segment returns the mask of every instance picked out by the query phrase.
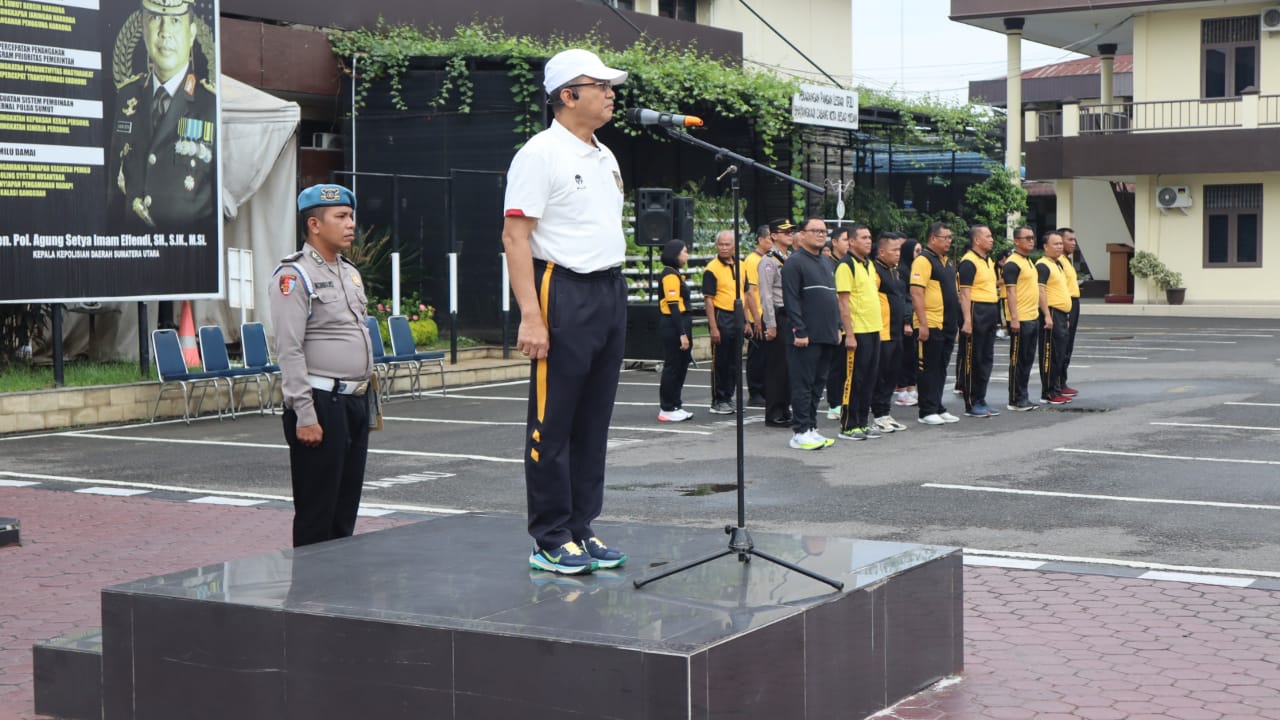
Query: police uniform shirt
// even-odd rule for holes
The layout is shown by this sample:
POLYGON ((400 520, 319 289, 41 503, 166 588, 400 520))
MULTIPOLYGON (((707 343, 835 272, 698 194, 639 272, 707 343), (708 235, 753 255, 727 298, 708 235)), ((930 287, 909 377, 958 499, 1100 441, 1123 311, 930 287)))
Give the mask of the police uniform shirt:
MULTIPOLYGON (((734 269, 734 263, 723 263, 718 256, 707 263, 703 274, 702 289, 704 297, 704 302, 710 301, 716 309, 733 312, 736 295, 733 282, 734 269)), ((745 274, 739 274, 739 282, 745 295, 745 274)))
POLYGON ((983 257, 970 249, 962 258, 958 266, 957 275, 957 283, 960 288, 970 288, 970 301, 976 303, 996 303, 999 298, 995 272, 994 262, 989 256, 983 257))
POLYGON ((858 260, 853 254, 848 254, 838 262, 835 272, 835 284, 837 293, 849 293, 849 326, 855 334, 872 333, 880 333, 882 329, 881 311, 875 270, 870 259, 858 260))
POLYGON ((1071 301, 1065 273, 1060 262, 1046 256, 1041 258, 1037 263, 1037 275, 1039 284, 1044 286, 1046 290, 1046 298, 1048 307, 1066 312, 1071 311, 1071 301))
POLYGON ((164 87, 170 96, 168 108, 153 127, 152 117, 153 107, 158 101, 157 78, 149 72, 132 77, 119 86, 113 124, 109 192, 114 214, 125 219, 127 226, 134 229, 195 230, 199 222, 213 218, 216 193, 216 95, 214 86, 188 69, 172 78, 164 87))
POLYGON ((946 257, 940 257, 927 247, 913 260, 910 286, 923 288, 928 328, 953 331, 958 326, 959 306, 954 267, 946 257))
POLYGON ((758 269, 760 281, 759 294, 764 327, 768 329, 777 329, 776 309, 784 306, 784 302, 781 281, 781 270, 786 259, 775 250, 767 254, 760 262, 758 269))
POLYGON ((1006 288, 1013 287, 1016 297, 1016 306, 1019 322, 1039 319, 1038 272, 1029 258, 1014 252, 1005 262, 1003 274, 1006 288))
POLYGON ((341 380, 363 381, 369 379, 373 370, 371 342, 366 327, 367 301, 361 276, 353 263, 339 255, 338 263, 327 263, 315 249, 305 245, 302 251, 282 259, 282 265, 273 278, 269 290, 270 310, 276 338, 277 355, 281 373, 284 404, 297 414, 299 427, 317 423, 308 375, 341 380), (308 301, 306 282, 291 262, 303 266, 315 296, 308 301))
POLYGON ((617 161, 609 149, 597 141, 594 145, 584 142, 554 120, 550 127, 531 138, 516 154, 508 171, 504 216, 537 218, 530 240, 532 256, 579 273, 589 273, 620 266, 625 258, 625 242, 621 220, 623 205, 623 184, 617 161))

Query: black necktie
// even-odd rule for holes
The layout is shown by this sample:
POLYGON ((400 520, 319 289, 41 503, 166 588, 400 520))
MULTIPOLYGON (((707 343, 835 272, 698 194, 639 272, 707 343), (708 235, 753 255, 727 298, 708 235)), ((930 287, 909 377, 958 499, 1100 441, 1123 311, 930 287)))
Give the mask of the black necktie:
POLYGON ((167 89, 162 86, 157 90, 155 95, 152 110, 152 125, 153 133, 158 132, 162 121, 170 105, 171 97, 167 89))

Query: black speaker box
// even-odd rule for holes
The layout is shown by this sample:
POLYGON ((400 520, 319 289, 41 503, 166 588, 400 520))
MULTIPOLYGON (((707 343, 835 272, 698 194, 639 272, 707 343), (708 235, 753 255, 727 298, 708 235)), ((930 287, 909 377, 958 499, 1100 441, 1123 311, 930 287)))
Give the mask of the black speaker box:
POLYGON ((673 223, 672 238, 684 241, 687 248, 692 248, 694 226, 694 199, 690 197, 674 197, 673 202, 673 223))
POLYGON ((672 239, 673 219, 673 191, 665 188, 641 188, 637 190, 635 230, 635 238, 637 245, 644 247, 660 247, 672 239))

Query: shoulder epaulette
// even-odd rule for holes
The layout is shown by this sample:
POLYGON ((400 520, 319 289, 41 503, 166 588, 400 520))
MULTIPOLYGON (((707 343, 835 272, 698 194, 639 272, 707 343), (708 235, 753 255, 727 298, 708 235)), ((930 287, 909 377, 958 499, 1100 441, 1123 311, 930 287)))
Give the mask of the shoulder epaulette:
POLYGON ((139 73, 129 76, 122 80, 116 83, 117 90, 123 89, 126 86, 144 77, 145 73, 139 73))

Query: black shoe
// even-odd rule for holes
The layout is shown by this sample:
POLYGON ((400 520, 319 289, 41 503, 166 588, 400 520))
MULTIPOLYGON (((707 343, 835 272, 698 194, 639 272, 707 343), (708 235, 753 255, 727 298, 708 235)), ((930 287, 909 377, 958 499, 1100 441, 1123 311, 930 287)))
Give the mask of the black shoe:
POLYGON ((1021 412, 1032 411, 1037 409, 1039 405, 1028 400, 1020 400, 1015 403, 1011 403, 1006 406, 1008 410, 1021 412))
POLYGON ((775 419, 770 419, 766 418, 764 422, 765 425, 771 427, 784 427, 788 428, 791 427, 792 419, 788 417, 787 418, 775 419))
POLYGON ((758 396, 753 396, 748 399, 747 403, 747 407, 753 407, 762 408, 766 406, 766 402, 765 398, 758 396))

